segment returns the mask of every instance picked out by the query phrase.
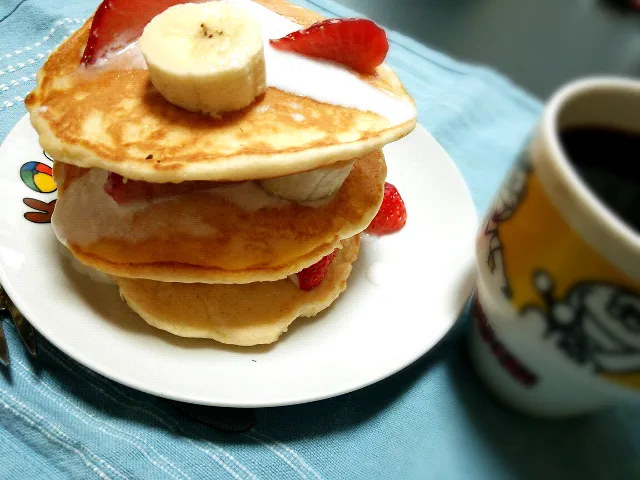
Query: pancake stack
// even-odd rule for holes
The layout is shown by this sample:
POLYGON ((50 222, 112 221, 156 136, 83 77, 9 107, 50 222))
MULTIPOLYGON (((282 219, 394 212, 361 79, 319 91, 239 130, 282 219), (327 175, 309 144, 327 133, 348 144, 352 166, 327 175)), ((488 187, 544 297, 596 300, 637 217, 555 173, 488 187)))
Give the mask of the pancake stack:
MULTIPOLYGON (((56 236, 82 264, 108 274, 117 283, 123 300, 149 324, 177 335, 213 339, 228 344, 248 346, 275 342, 296 317, 312 317, 332 303, 343 292, 360 247, 359 234, 366 229, 381 205, 387 168, 380 148, 412 131, 416 122, 415 113, 395 122, 378 113, 327 103, 271 86, 248 107, 214 116, 192 112, 171 103, 150 82, 148 69, 119 59, 90 69, 79 64, 91 30, 91 19, 54 51, 37 76, 37 86, 25 102, 43 148, 54 160, 54 177, 58 186, 58 199, 52 221, 56 236), (327 197, 301 201, 283 197, 268 186, 306 172, 349 171, 338 191, 327 197), (323 281, 314 289, 301 290, 296 274, 334 253, 323 281)), ((357 75, 364 87, 376 89, 413 108, 413 103, 392 70, 382 63, 373 75, 357 75)), ((256 3, 304 28, 321 19, 317 14, 279 1, 263 0, 256 3)))

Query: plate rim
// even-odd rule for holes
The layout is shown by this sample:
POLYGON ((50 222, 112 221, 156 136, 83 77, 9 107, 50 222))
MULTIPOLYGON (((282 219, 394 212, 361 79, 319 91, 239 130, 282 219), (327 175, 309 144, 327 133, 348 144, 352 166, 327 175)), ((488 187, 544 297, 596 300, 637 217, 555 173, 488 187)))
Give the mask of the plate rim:
MULTIPOLYGON (((451 330, 464 310, 473 291, 476 275, 475 267, 471 272, 471 278, 464 278, 468 283, 460 300, 456 300, 456 312, 449 324, 442 328, 438 339, 423 349, 416 349, 416 353, 403 361, 395 363, 392 368, 384 369, 369 378, 351 383, 343 388, 333 389, 329 392, 310 396, 301 394, 291 395, 286 400, 278 399, 271 401, 223 401, 203 398, 201 394, 182 395, 170 392, 166 393, 157 388, 119 378, 117 374, 112 372, 81 352, 69 351, 61 345, 55 335, 46 334, 34 325, 35 329, 58 350, 86 368, 93 374, 97 374, 126 387, 165 399, 187 403, 211 406, 241 408, 263 408, 304 404, 336 397, 362 389, 392 376, 414 363, 436 347, 451 330)), ((435 138, 422 124, 418 123, 413 131, 418 131, 427 138, 446 160, 457 180, 463 188, 466 203, 471 207, 470 213, 473 217, 474 229, 478 229, 479 219, 470 189, 461 172, 451 157, 435 138)), ((24 301, 22 295, 18 295, 12 282, 8 281, 4 263, 0 260, 0 282, 6 292, 27 319, 35 317, 28 303, 24 301)), ((13 127, 0 145, 0 149, 9 138, 29 118, 26 113, 13 127)))

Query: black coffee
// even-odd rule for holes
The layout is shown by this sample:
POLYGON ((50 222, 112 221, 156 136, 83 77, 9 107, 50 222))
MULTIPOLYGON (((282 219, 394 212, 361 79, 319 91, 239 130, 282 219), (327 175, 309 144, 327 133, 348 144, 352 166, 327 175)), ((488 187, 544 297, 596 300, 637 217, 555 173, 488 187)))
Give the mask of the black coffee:
POLYGON ((560 140, 566 154, 574 167, 588 186, 600 199, 611 210, 636 231, 640 233, 640 133, 634 133, 607 127, 585 126, 565 129, 560 134, 560 140))

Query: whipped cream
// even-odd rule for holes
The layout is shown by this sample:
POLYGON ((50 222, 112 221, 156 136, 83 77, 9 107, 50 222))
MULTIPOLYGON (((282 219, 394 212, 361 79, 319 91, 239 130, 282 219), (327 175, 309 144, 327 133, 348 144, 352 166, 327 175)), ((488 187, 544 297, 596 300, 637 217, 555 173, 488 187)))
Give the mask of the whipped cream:
POLYGON ((147 65, 141 50, 138 45, 138 41, 137 40, 103 57, 97 59, 90 69, 108 68, 117 69, 128 69, 130 68, 142 70, 147 70, 147 65))
MULTIPOLYGON (((270 46, 269 40, 280 38, 303 27, 251 0, 221 0, 227 3, 233 3, 243 8, 262 25, 267 78, 267 86, 275 88, 297 95, 311 98, 320 102, 372 112, 387 118, 393 126, 415 118, 417 113, 414 104, 406 99, 400 99, 385 91, 371 85, 342 65, 289 52, 279 51, 270 46)), ((124 48, 95 63, 98 68, 119 68, 126 65, 130 68, 146 69, 146 64, 137 43, 134 42, 124 48)))
MULTIPOLYGON (((144 210, 153 204, 171 201, 182 195, 162 197, 147 201, 140 200, 124 205, 119 204, 105 192, 104 187, 108 175, 107 171, 94 168, 73 182, 65 193, 58 199, 52 219, 52 225, 55 233, 60 242, 66 245, 68 241, 80 245, 88 245, 104 238, 119 238, 135 241, 168 233, 161 220, 154 223, 146 221, 144 210)), ((194 193, 209 192, 237 205, 248 213, 264 208, 278 208, 292 202, 271 196, 252 180, 214 187, 207 190, 201 190, 194 193)), ((172 219, 173 231, 177 230, 196 236, 208 237, 217 235, 216 229, 197 218, 180 217, 172 219)))
POLYGON ((391 124, 396 125, 412 119, 416 114, 415 107, 411 102, 397 98, 371 85, 340 64, 304 56, 296 53, 276 50, 270 45, 269 40, 279 38, 302 28, 300 25, 250 0, 223 0, 229 3, 233 3, 246 9, 248 13, 262 24, 266 67, 267 73, 266 85, 291 93, 311 98, 321 102, 373 112, 388 118, 391 124))
POLYGON ((237 205, 244 210, 249 212, 253 212, 262 208, 278 208, 292 203, 290 201, 271 196, 254 181, 246 181, 244 182, 234 183, 213 188, 207 191, 213 193, 218 196, 237 205))

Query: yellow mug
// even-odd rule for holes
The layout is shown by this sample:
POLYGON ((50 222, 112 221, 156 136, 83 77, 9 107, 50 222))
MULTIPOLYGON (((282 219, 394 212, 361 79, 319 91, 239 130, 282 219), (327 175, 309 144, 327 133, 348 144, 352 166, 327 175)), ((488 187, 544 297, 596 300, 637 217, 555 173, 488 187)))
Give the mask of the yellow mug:
POLYGON ((640 400, 640 198, 640 82, 621 78, 598 77, 576 81, 559 90, 549 101, 529 145, 503 183, 480 229, 476 244, 478 278, 473 300, 473 315, 469 338, 472 363, 487 386, 504 402, 525 413, 548 417, 562 417, 587 413, 624 402, 640 400))

